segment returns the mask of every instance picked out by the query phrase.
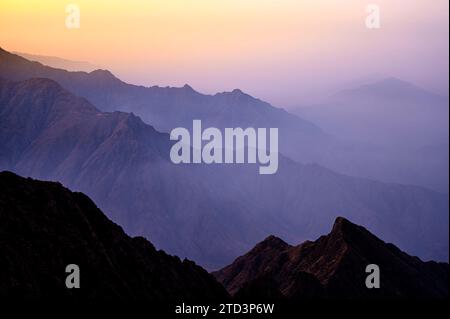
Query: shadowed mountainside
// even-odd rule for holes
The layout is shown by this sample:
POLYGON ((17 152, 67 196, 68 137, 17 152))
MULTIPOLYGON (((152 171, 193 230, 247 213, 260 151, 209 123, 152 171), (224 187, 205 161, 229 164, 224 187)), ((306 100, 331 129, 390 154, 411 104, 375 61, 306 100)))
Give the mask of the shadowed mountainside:
POLYGON ((169 256, 165 252, 156 250, 152 244, 142 237, 131 238, 125 234, 121 228, 109 220, 86 195, 69 191, 58 183, 37 181, 23 178, 9 172, 0 172, 0 279, 0 296, 4 298, 51 299, 69 298, 90 299, 125 299, 157 301, 215 300, 227 298, 227 293, 213 277, 200 267, 188 260, 181 261, 178 257, 169 256), (80 289, 67 289, 65 285, 66 276, 65 269, 68 264, 77 264, 80 268, 80 289))
POLYGON ((322 236, 314 242, 308 241, 296 246, 291 246, 275 236, 270 236, 256 246, 248 253, 238 258, 230 265, 214 273, 217 279, 225 285, 229 292, 239 298, 274 298, 298 299, 303 298, 448 298, 449 265, 447 263, 423 262, 418 258, 410 256, 391 244, 387 244, 373 235, 364 228, 356 225, 339 216, 336 220, 332 230, 328 235, 322 236), (368 264, 377 264, 380 270, 380 289, 368 289, 364 283, 368 274, 365 270, 368 264))

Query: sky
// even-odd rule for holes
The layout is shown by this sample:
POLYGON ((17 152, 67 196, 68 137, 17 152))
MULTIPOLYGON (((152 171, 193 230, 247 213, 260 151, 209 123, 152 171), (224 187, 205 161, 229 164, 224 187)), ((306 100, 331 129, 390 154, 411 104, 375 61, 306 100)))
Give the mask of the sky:
POLYGON ((293 107, 319 100, 335 91, 368 78, 383 76, 394 76, 411 82, 438 93, 448 95, 449 41, 448 0, 194 0, 73 0, 0 0, 0 46, 7 50, 58 57, 89 62, 107 69, 126 82, 143 85, 178 86, 188 84, 203 93, 213 93, 232 90, 237 88, 280 107, 293 107), (380 29, 368 29, 365 24, 367 6, 370 2, 380 6, 380 29), (80 27, 71 29, 66 26, 67 4, 76 4, 80 10, 80 27))

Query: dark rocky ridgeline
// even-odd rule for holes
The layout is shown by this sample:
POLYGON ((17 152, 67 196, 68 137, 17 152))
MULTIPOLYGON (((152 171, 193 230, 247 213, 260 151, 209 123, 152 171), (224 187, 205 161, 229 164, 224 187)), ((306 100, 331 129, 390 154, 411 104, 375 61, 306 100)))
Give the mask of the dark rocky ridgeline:
POLYGON ((125 234, 122 228, 110 221, 87 196, 81 193, 71 192, 58 183, 26 179, 9 172, 0 172, 0 298, 16 298, 45 299, 49 298, 112 299, 167 301, 215 300, 227 297, 227 292, 212 276, 193 262, 168 255, 162 251, 157 251, 152 244, 142 237, 131 238, 125 234), (65 284, 66 276, 65 269, 67 264, 77 264, 80 268, 80 289, 67 289, 65 284))
POLYGON ((384 242, 373 235, 363 227, 354 224, 339 216, 336 220, 331 232, 313 242, 308 241, 293 247, 272 235, 257 245, 248 253, 238 258, 230 265, 214 273, 217 279, 224 284, 230 293, 239 298, 275 298, 282 299, 313 298, 349 299, 356 298, 387 298, 424 299, 447 298, 449 287, 449 263, 424 262, 403 252, 393 245, 384 242), (365 282, 368 275, 365 271, 368 264, 377 264, 380 269, 380 289, 367 289, 365 282))
MULTIPOLYGON (((81 193, 71 192, 58 183, 26 179, 9 172, 1 172, 0 177, 0 277, 0 297, 40 299, 56 298, 69 299, 112 299, 166 301, 208 301, 228 298, 227 292, 210 274, 192 262, 168 255, 162 251, 157 251, 151 243, 141 237, 129 238, 122 229, 107 218, 88 197, 81 193), (81 289, 67 289, 65 267, 69 264, 77 264, 81 271, 81 289)), ((215 277, 238 299, 269 300, 287 300, 328 298, 448 298, 448 263, 424 262, 401 251, 393 245, 385 243, 360 226, 355 225, 343 218, 338 218, 331 232, 315 241, 292 246, 274 236, 270 236, 232 264, 215 273, 215 277), (368 264, 378 264, 381 272, 381 289, 367 289, 365 285, 366 274, 365 269, 368 264)))

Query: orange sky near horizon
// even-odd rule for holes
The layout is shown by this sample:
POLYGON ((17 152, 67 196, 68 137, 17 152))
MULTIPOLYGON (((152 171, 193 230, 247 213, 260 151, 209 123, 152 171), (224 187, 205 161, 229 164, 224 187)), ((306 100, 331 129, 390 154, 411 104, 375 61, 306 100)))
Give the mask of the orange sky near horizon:
POLYGON ((294 105, 311 93, 320 92, 338 83, 378 72, 383 74, 397 76, 437 91, 443 90, 448 73, 448 0, 434 0, 432 6, 429 1, 383 0, 374 1, 352 0, 148 0, 76 0, 72 1, 56 0, 0 0, 0 46, 7 50, 54 56, 81 61, 87 61, 111 70, 127 82, 146 85, 179 86, 188 83, 198 90, 209 93, 239 88, 279 105, 294 105), (365 6, 373 2, 380 5, 382 26, 378 31, 365 28, 365 6), (71 2, 80 7, 80 29, 67 29, 65 6, 71 2))

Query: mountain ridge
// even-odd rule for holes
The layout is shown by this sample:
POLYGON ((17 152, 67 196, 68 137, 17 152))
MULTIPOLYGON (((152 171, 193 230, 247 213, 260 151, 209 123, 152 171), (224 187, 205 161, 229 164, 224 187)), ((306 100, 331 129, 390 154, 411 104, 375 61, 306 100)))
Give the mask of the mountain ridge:
POLYGON ((198 301, 228 299, 227 293, 205 270, 188 260, 181 261, 178 257, 169 256, 162 250, 157 251, 153 245, 141 236, 132 238, 125 234, 122 228, 109 220, 86 195, 70 191, 58 183, 26 179, 10 172, 0 172, 0 217, 2 221, 0 225, 0 296, 7 299, 70 300, 116 300, 181 301, 198 301), (65 284, 66 276, 65 269, 68 264, 76 264, 80 269, 80 289, 67 289, 65 284))
MULTIPOLYGON (((213 273, 232 295, 239 298, 251 298, 253 293, 258 291, 259 296, 264 296, 264 289, 268 290, 266 296, 278 295, 282 298, 295 299, 300 297, 317 298, 383 298, 448 298, 449 263, 423 262, 418 257, 411 257, 391 244, 385 243, 361 226, 356 225, 344 218, 338 216, 330 233, 320 237, 315 242, 307 241, 296 246, 284 246, 269 251, 260 248, 268 245, 267 239, 257 245, 247 253, 239 257, 231 264, 220 270, 213 273), (380 267, 381 289, 369 289, 365 288, 366 268, 368 264, 376 264, 380 267), (301 293, 301 287, 309 287, 311 291, 301 293)), ((268 236, 270 242, 274 239, 268 236)))
POLYGON ((305 162, 311 162, 317 155, 319 145, 325 146, 330 143, 331 137, 314 124, 284 110, 273 106, 268 103, 244 93, 237 89, 230 92, 224 92, 211 95, 205 95, 185 86, 180 88, 152 86, 150 87, 138 86, 126 83, 110 74, 106 76, 103 71, 85 72, 70 72, 49 67, 36 62, 32 62, 4 50, 0 50, 0 76, 13 81, 19 81, 34 77, 43 77, 53 79, 59 83, 66 89, 74 94, 85 98, 102 111, 117 111, 132 112, 140 116, 143 121, 151 125, 161 132, 168 132, 177 127, 191 127, 193 119, 201 119, 205 127, 216 127, 222 129, 226 127, 279 127, 280 149, 286 154, 291 153, 305 162))

